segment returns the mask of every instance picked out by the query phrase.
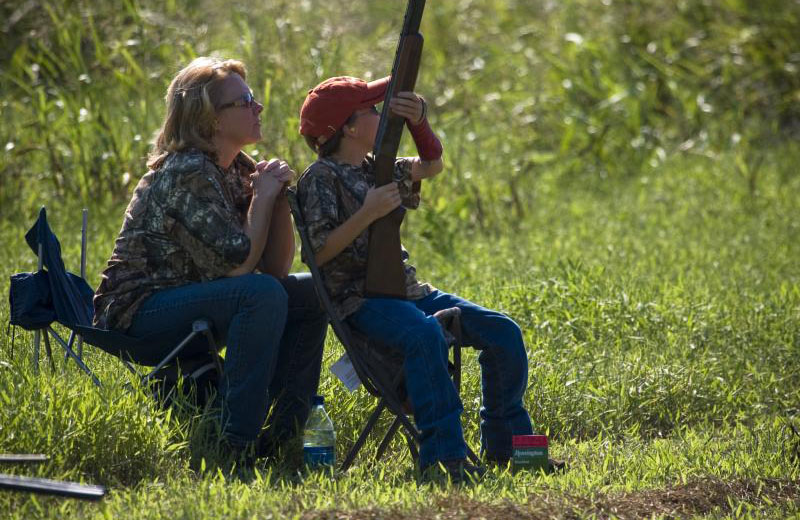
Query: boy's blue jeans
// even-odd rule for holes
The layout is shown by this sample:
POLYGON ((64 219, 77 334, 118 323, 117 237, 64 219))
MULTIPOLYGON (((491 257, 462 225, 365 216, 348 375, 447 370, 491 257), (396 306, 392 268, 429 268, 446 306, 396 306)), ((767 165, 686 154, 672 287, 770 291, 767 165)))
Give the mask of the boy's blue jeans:
POLYGON ((435 290, 422 300, 406 300, 370 298, 354 313, 348 317, 348 323, 365 335, 399 350, 405 355, 406 388, 414 410, 415 423, 422 433, 419 464, 423 468, 438 461, 466 458, 466 449, 460 418, 463 407, 447 370, 448 348, 438 321, 431 315, 440 310, 451 307, 460 307, 463 341, 481 351, 478 357, 482 372, 481 447, 488 457, 507 459, 512 455, 512 435, 532 434, 530 417, 521 403, 527 385, 528 362, 521 332, 517 324, 505 315, 479 306, 457 296, 435 290))
MULTIPOLYGON (((260 434, 268 409, 272 407, 267 429, 274 440, 284 440, 294 435, 305 422, 309 413, 311 397, 317 392, 325 334, 327 330, 327 318, 318 301, 310 275, 294 274, 280 280, 265 274, 249 274, 162 290, 147 298, 137 312, 127 333, 133 337, 159 333, 159 343, 150 347, 163 350, 164 356, 178 344, 194 320, 202 317, 212 320, 214 332, 227 347, 223 375, 219 388, 222 427, 225 437, 233 444, 242 445, 255 441, 260 434)), ((207 344, 203 338, 198 338, 182 350, 181 356, 189 357, 207 352, 207 344)))

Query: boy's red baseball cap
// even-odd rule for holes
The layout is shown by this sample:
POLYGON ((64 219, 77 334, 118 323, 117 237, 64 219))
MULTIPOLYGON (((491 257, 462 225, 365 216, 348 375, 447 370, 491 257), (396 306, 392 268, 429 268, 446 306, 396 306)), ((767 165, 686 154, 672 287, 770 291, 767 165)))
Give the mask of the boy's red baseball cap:
POLYGON ((390 77, 368 82, 357 78, 346 76, 340 76, 327 79, 309 91, 300 111, 300 134, 317 138, 321 137, 330 138, 345 122, 355 110, 373 106, 383 101, 390 81, 390 77))

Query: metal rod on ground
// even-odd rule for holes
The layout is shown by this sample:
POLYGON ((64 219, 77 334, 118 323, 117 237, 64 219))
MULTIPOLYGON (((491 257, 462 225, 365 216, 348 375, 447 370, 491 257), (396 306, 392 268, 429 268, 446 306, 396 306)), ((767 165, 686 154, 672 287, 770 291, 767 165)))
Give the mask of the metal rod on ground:
MULTIPOLYGON (((82 279, 86 280, 86 266, 87 244, 88 209, 84 208, 82 211, 82 224, 81 247, 81 254, 80 275, 82 279)), ((79 335, 78 337, 77 352, 79 358, 82 359, 83 338, 79 335)))
MULTIPOLYGON (((0 489, 28 492, 89 500, 98 500, 104 496, 106 491, 103 486, 87 485, 71 482, 32 477, 27 477, 15 475, 0 474, 0 489)), ((49 456, 42 454, 0 454, 0 463, 17 464, 41 463, 49 460, 49 456)))
POLYGON ((0 489, 5 489, 51 495, 55 495, 86 500, 100 500, 105 494, 105 488, 101 486, 91 485, 87 485, 71 482, 31 477, 26 477, 14 475, 0 474, 0 489))
POLYGON ((49 460, 49 456, 42 454, 0 454, 0 463, 37 463, 44 462, 49 460))
MULTIPOLYGON (((37 329, 34 333, 34 351, 33 356, 34 368, 34 372, 38 374, 39 357, 39 353, 41 337, 41 329, 37 329)), ((38 245, 38 266, 37 270, 41 271, 43 267, 42 246, 41 242, 38 245)))

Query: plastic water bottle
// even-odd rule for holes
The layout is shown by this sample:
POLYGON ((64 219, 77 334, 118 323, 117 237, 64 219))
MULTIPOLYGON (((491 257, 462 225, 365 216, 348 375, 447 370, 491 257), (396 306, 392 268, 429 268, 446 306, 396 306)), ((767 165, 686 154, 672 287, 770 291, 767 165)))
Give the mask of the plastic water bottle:
POLYGON ((312 408, 304 429, 303 443, 304 463, 309 469, 328 468, 333 468, 335 464, 335 432, 333 424, 324 407, 324 396, 315 395, 312 402, 312 408))

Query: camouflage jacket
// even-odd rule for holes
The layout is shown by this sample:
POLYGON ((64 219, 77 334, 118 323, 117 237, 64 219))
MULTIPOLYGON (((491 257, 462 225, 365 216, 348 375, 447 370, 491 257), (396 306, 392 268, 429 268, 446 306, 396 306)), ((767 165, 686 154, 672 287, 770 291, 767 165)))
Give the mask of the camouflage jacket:
MULTIPOLYGON (((372 156, 368 156, 361 166, 341 164, 330 158, 320 159, 309 166, 298 181, 297 188, 298 201, 307 225, 310 240, 313 251, 302 251, 303 259, 307 264, 308 255, 316 254, 324 245, 330 233, 354 214, 362 205, 368 189, 375 185, 372 156)), ((320 268, 324 281, 340 319, 344 319, 359 308, 364 300, 364 295, 369 237, 369 228, 364 231, 340 253, 320 268)), ((411 182, 411 160, 399 157, 395 165, 394 176, 399 185, 404 207, 415 210, 419 204, 419 183, 411 182)), ((409 299, 419 299, 429 294, 433 288, 429 285, 419 283, 416 278, 416 269, 407 262, 409 253, 403 248, 402 253, 405 266, 407 294, 409 299)))
POLYGON ((227 172, 219 167, 210 157, 196 149, 171 154, 157 170, 148 172, 141 178, 127 207, 119 236, 94 298, 95 326, 127 331, 138 308, 147 297, 160 290, 218 278, 245 261, 249 253, 250 241, 242 227, 249 205, 249 190, 241 179, 254 170, 253 160, 241 152, 227 172))

